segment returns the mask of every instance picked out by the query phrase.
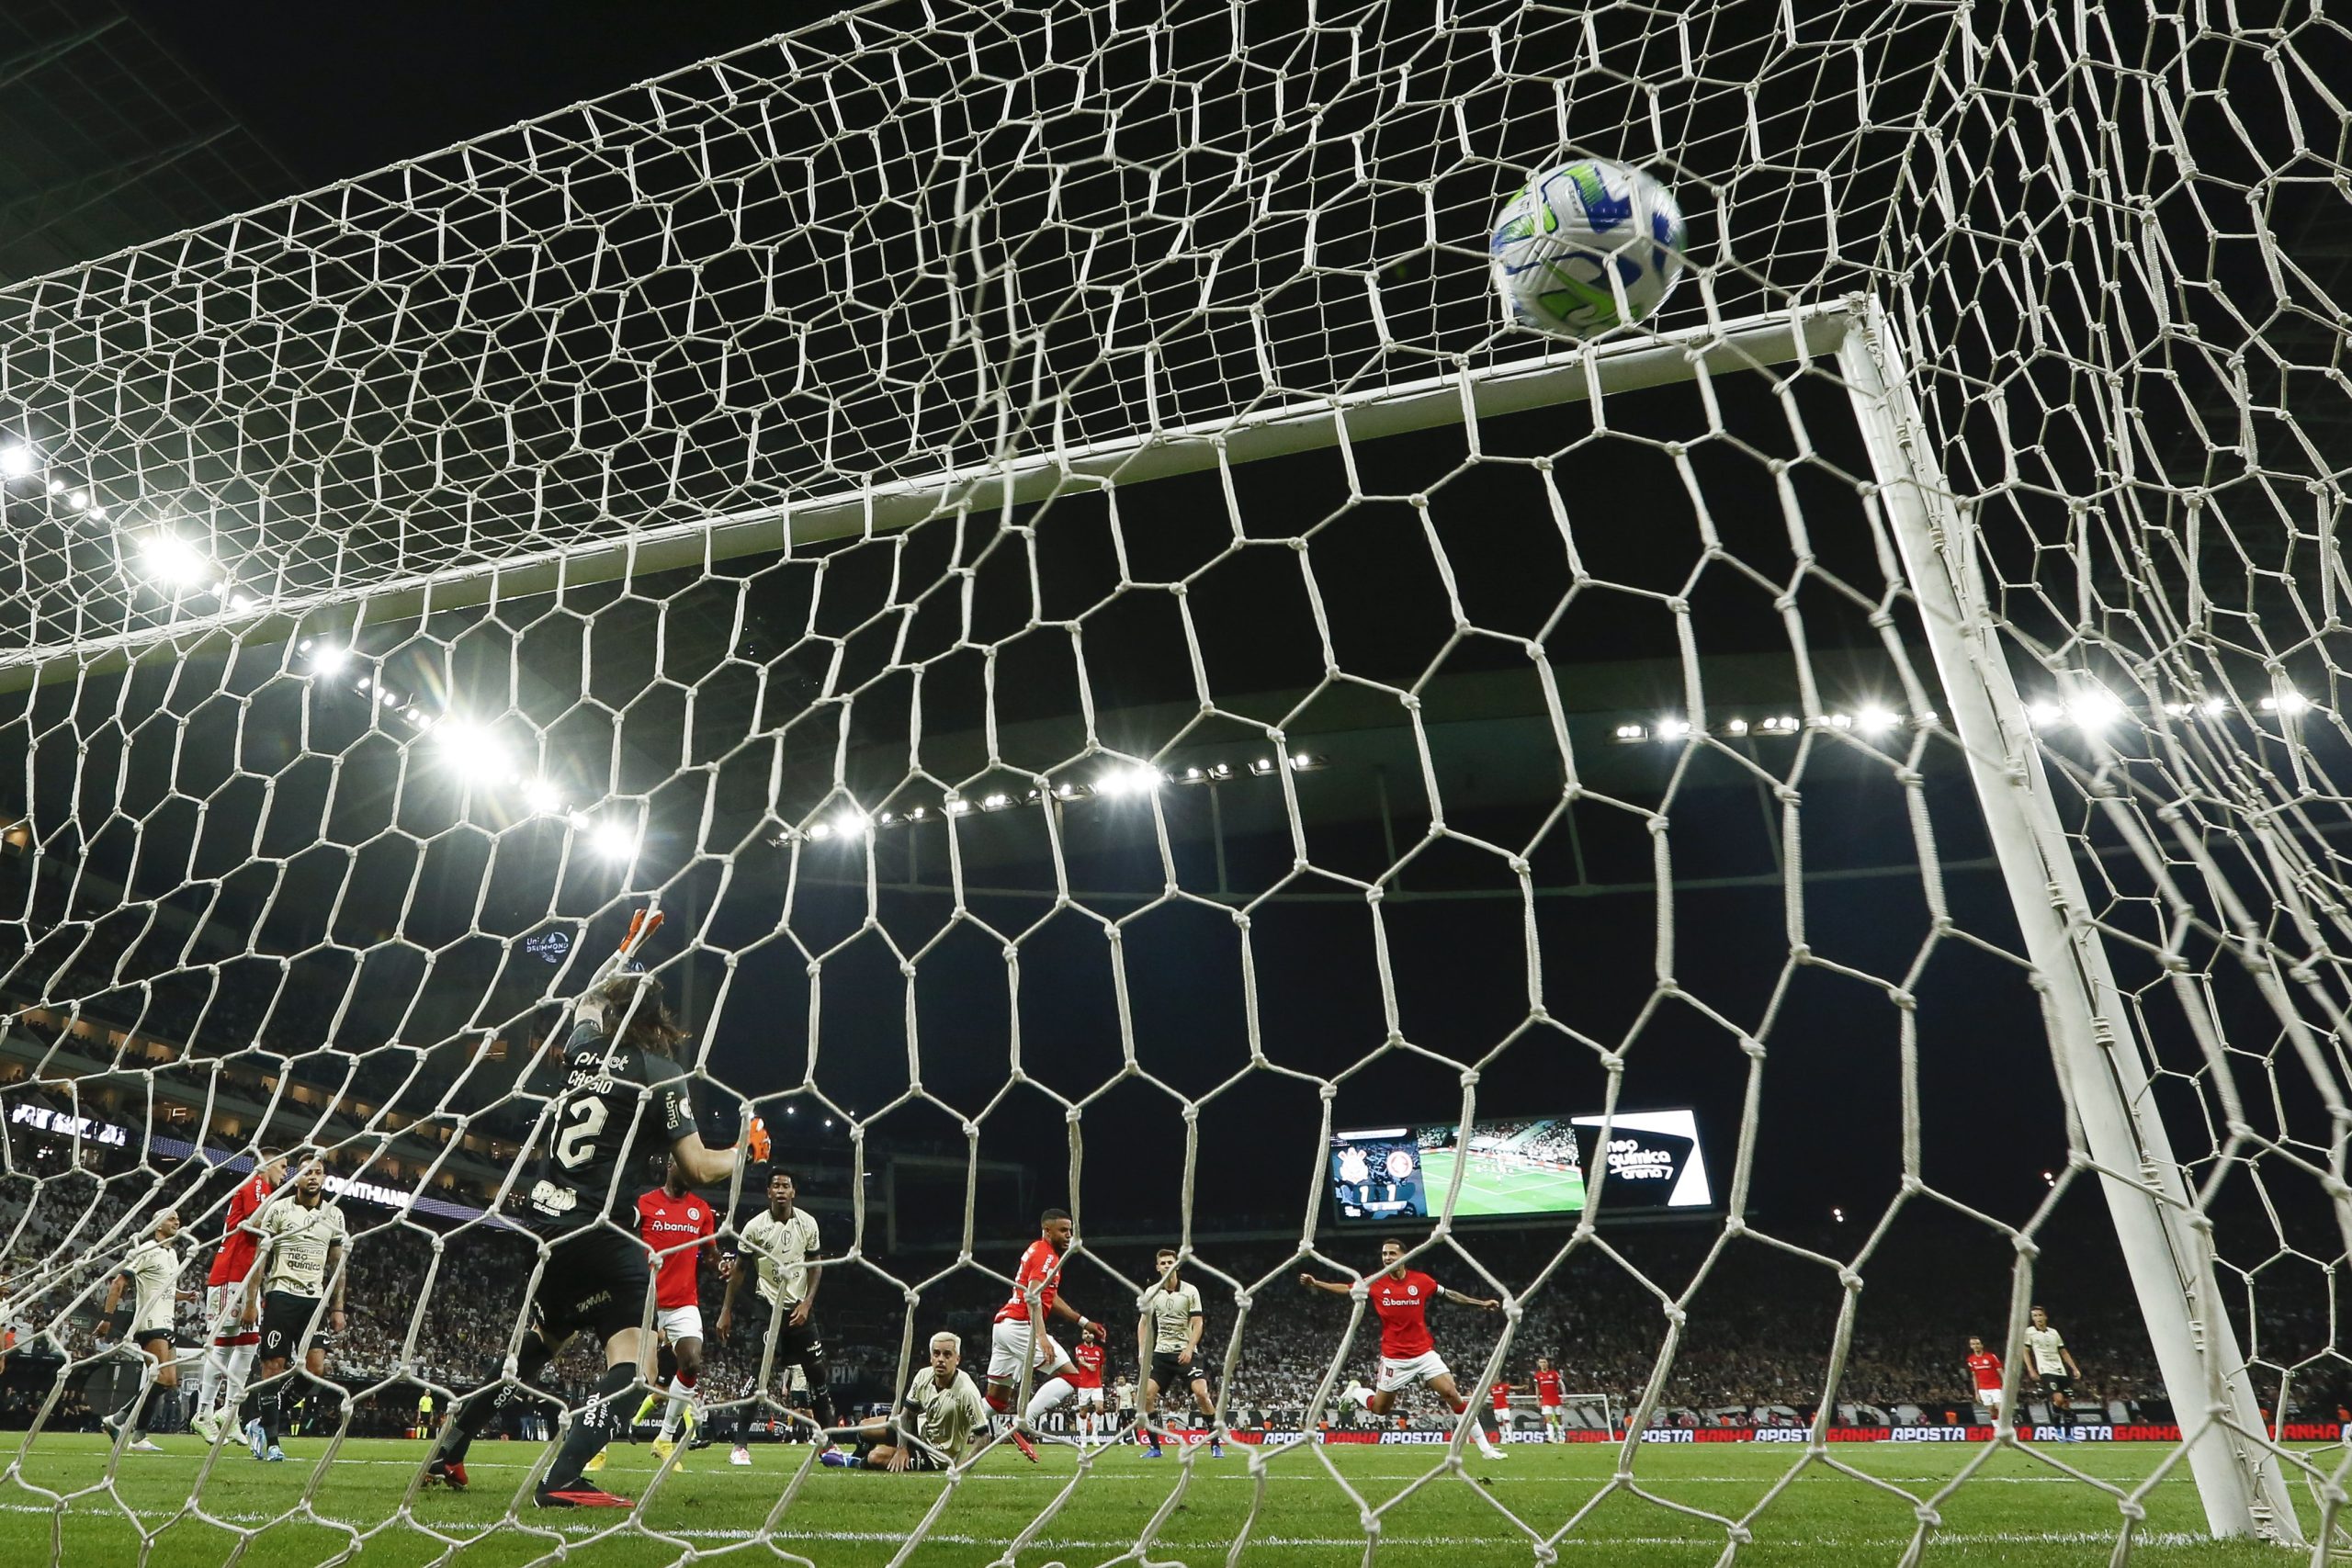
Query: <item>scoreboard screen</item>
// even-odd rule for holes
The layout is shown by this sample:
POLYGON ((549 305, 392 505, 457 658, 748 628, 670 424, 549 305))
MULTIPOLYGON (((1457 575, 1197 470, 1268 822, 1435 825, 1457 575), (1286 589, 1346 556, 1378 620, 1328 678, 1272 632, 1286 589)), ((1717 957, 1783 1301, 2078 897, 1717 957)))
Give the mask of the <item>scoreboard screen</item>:
POLYGON ((1690 1109, 1617 1112, 1600 1146, 1600 1115, 1481 1118, 1464 1129, 1455 1122, 1340 1131, 1332 1137, 1326 1165, 1337 1214, 1341 1223, 1379 1224, 1431 1217, 1442 1208, 1448 1190, 1460 1175, 1456 1217, 1534 1216, 1579 1213, 1588 1204, 1589 1181, 1598 1180, 1597 1161, 1605 1158, 1608 1171, 1602 1199, 1606 1211, 1708 1210, 1714 1202, 1690 1109))

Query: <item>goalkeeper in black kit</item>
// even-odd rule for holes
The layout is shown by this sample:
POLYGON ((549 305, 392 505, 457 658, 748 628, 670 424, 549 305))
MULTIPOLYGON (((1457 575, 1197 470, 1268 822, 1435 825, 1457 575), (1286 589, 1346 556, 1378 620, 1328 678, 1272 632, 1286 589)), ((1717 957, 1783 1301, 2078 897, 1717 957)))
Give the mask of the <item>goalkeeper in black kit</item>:
POLYGON ((647 1250, 636 1232, 636 1178, 650 1156, 667 1151, 693 1185, 728 1182, 736 1166, 736 1150, 708 1148, 696 1132, 675 1049, 687 1037, 666 1012, 659 981, 621 967, 660 925, 660 914, 638 913, 618 953, 599 970, 575 1008, 560 1055, 563 1087, 524 1152, 537 1161, 523 1213, 547 1250, 513 1379, 492 1382, 459 1402, 427 1467, 427 1480, 463 1489, 468 1446, 502 1411, 537 1384, 557 1351, 577 1333, 592 1333, 603 1339, 606 1370, 594 1397, 575 1412, 535 1497, 540 1507, 628 1507, 633 1505, 583 1480, 583 1470, 620 1428, 621 1416, 644 1393, 642 1318, 650 1281, 647 1250))

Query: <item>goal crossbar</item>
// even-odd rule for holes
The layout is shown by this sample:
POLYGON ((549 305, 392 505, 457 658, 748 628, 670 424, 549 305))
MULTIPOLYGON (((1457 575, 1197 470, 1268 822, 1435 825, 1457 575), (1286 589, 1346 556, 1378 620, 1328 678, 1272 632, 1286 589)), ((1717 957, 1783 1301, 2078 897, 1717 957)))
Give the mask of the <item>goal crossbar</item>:
POLYGON ((217 644, 291 635, 319 613, 351 608, 357 625, 408 622, 434 614, 908 527, 957 511, 983 513, 1106 487, 1175 477, 1242 464, 1690 380, 1701 375, 1765 369, 1836 354, 1856 315, 1858 299, 1847 299, 1597 344, 1529 359, 1366 388, 963 468, 423 573, 318 591, 100 637, 0 651, 0 693, 119 670, 157 656, 182 660, 217 644))

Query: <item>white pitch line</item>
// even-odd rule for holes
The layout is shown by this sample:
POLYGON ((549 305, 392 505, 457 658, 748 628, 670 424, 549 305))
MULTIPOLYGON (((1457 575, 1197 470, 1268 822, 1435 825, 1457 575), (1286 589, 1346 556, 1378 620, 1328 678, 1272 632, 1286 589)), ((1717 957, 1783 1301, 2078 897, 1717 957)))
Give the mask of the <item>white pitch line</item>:
MULTIPOLYGON (((693 1540, 800 1540, 852 1543, 899 1542, 908 1540, 904 1530, 783 1529, 764 1533, 746 1529, 648 1527, 641 1532, 623 1529, 623 1533, 693 1540)), ((2020 1545, 2112 1545, 2117 1534, 2104 1531, 1937 1531, 1930 1538, 1939 1543, 2020 1545)), ((1905 1535, 1787 1537, 1765 1534, 1758 1543, 1826 1550, 1905 1546, 1913 1537, 1905 1535)), ((1558 1545, 1596 1548, 1712 1544, 1721 1536, 1695 1533, 1679 1536, 1577 1535, 1563 1539, 1558 1545)), ((1384 1545, 1459 1548, 1466 1544, 1526 1546, 1522 1536, 1499 1536, 1484 1542, 1456 1535, 1439 1537, 1382 1535, 1384 1545)), ((1260 1533, 1249 1538, 1257 1546, 1362 1549, 1363 1537, 1311 1537, 1260 1533)), ((1048 1534, 1032 1545, 1118 1551, 1133 1549, 1134 1540, 1080 1538, 1048 1534)), ((418 1531, 475 1536, 504 1529, 510 1520, 417 1523, 418 1531)), ((2135 1546, 2182 1547, 2210 1544, 2210 1538, 2188 1532, 2143 1531, 2134 1537, 2135 1546)), ((318 1519, 245 1511, 209 1516, 211 1520, 228 1523, 321 1525, 318 1519)), ((956 1532, 931 1532, 922 1539, 930 1543, 990 1547, 1003 1544, 1002 1539, 956 1532)), ((544 1523, 535 1520, 530 1529, 582 1537, 608 1533, 614 1525, 544 1523)), ((32 1504, 0 1504, 0 1513, 50 1515, 55 1510, 32 1504)), ((132 1509, 134 1518, 174 1518, 177 1510, 132 1509)), ((123 1510, 109 1509, 105 1517, 119 1518, 123 1510)), ((1183 1545, 1162 1539, 1162 1546, 1183 1545)))

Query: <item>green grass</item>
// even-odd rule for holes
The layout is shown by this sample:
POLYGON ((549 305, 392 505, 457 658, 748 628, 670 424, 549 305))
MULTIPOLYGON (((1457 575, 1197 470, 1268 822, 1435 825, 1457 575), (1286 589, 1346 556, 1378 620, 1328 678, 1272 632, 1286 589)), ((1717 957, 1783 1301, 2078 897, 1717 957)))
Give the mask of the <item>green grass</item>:
MULTIPOLYGON (((1063 1505, 1018 1562, 1096 1563, 1124 1553, 1173 1498, 1148 1556, 1155 1562, 1222 1562, 1238 1532, 1250 1532, 1241 1562, 1272 1568, 1361 1563, 1364 1531, 1352 1493, 1381 1511, 1382 1562, 1470 1568, 1535 1561, 1517 1521, 1548 1535, 1591 1505, 1557 1550, 1564 1563, 1704 1565, 1720 1558, 1728 1517, 1749 1511, 1775 1483, 1795 1476, 1756 1522, 1740 1563, 1895 1562, 1911 1539, 1915 1508, 1977 1455, 1975 1449, 1843 1444, 1824 1461, 1775 1446, 1645 1446, 1636 1456, 1637 1494, 1607 1488, 1617 1450, 1601 1445, 1513 1448, 1506 1462, 1467 1458, 1462 1474, 1448 1473, 1442 1449, 1355 1447, 1273 1450, 1254 1483, 1250 1454, 1150 1463, 1125 1447, 1100 1454, 1082 1480, 1070 1450, 1047 1448, 1042 1469, 1002 1450, 983 1459, 908 1560, 925 1568, 989 1563, 1046 1507, 1063 1505)), ((29 1453, 15 1452, 0 1499, 0 1563, 131 1568, 149 1531, 153 1568, 218 1568, 250 1534, 239 1568, 306 1568, 337 1560, 365 1538, 356 1561, 400 1566, 446 1561, 470 1568, 564 1559, 632 1568, 712 1555, 726 1562, 777 1562, 779 1552, 829 1566, 885 1564, 915 1532, 944 1487, 942 1479, 811 1470, 775 1523, 772 1547, 754 1539, 808 1450, 756 1449, 753 1469, 729 1469, 723 1449, 702 1450, 651 1494, 648 1450, 618 1447, 604 1476, 608 1486, 647 1498, 637 1514, 506 1512, 540 1450, 509 1442, 478 1444, 469 1494, 422 1493, 401 1511, 423 1444, 352 1441, 322 1470, 323 1442, 298 1441, 291 1463, 264 1467, 232 1447, 205 1473, 194 1438, 166 1439, 171 1454, 124 1457, 109 1494, 107 1449, 95 1438, 43 1437, 29 1453)), ((1944 1501, 1927 1562, 2031 1567, 2106 1562, 2120 1526, 2115 1498, 2030 1453, 2002 1452, 1944 1501)), ((2177 1475, 2156 1483, 2132 1561, 2159 1565, 2290 1562, 2273 1548, 2206 1540, 2193 1486, 2177 1475)), ((2154 1445, 2071 1448, 2053 1457, 2096 1479, 2128 1488, 2151 1473, 2168 1450, 2154 1445)))
MULTIPOLYGON (((1584 1185, 1581 1173, 1532 1170, 1499 1173, 1474 1163, 1465 1172, 1455 1213, 1461 1217, 1563 1212, 1582 1207, 1584 1185)), ((1431 1208, 1441 1203, 1453 1176, 1458 1154, 1449 1148, 1424 1151, 1421 1164, 1424 1190, 1431 1208)))

